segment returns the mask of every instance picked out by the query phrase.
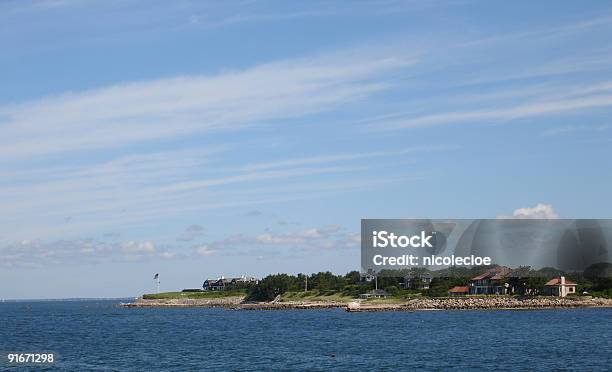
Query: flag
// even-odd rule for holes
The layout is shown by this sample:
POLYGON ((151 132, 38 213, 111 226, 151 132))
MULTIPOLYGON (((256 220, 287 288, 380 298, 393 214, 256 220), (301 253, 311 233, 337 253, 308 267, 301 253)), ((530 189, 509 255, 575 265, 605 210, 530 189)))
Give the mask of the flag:
POLYGON ((158 279, 159 275, 159 273, 156 273, 154 276, 154 280, 158 279))

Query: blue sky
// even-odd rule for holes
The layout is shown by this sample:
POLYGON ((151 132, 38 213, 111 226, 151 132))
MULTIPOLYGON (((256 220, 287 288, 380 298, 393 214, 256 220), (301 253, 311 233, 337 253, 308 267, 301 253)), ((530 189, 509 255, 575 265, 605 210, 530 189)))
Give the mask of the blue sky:
POLYGON ((609 2, 477 2, 473 1, 287 2, 156 2, 54 1, 0 1, 0 267, 0 298, 104 297, 137 295, 154 289, 152 275, 159 271, 163 290, 197 287, 208 277, 330 270, 344 272, 359 268, 359 227, 361 218, 493 218, 497 216, 591 218, 610 218, 612 138, 612 8, 609 2))

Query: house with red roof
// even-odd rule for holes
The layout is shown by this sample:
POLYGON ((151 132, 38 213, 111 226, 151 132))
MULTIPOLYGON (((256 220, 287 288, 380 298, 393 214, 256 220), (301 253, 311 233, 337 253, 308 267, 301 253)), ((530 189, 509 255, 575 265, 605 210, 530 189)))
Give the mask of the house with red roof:
POLYGON ((512 271, 510 268, 502 266, 497 266, 488 270, 484 273, 471 279, 469 286, 469 294, 475 295, 473 294, 479 295, 483 294, 488 295, 497 295, 508 294, 510 287, 506 280, 512 271))
POLYGON ((458 296, 465 295, 469 294, 469 287, 467 286, 456 286, 448 290, 448 295, 451 296, 458 296))
POLYGON ((548 295, 561 297, 565 297, 569 294, 576 294, 576 283, 568 280, 563 276, 558 277, 560 278, 554 278, 549 281, 545 284, 544 290, 544 294, 548 295))

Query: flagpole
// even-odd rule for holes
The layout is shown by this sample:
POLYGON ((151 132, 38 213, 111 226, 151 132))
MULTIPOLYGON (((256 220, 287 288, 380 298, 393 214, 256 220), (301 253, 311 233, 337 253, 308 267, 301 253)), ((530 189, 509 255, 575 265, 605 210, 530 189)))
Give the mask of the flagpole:
POLYGON ((156 293, 159 293, 160 280, 159 279, 159 273, 157 273, 154 275, 154 279, 156 286, 156 293))

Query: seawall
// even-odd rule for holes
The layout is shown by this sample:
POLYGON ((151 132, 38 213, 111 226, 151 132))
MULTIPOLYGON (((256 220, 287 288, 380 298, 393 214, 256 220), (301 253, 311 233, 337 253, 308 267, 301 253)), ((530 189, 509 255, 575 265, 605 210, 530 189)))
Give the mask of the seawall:
POLYGON ((245 302, 243 297, 231 297, 204 299, 138 299, 132 303, 120 304, 124 307, 206 307, 211 308, 218 307, 231 309, 252 310, 318 309, 343 308, 351 312, 374 311, 403 311, 436 310, 519 309, 575 308, 594 307, 612 307, 612 299, 594 298, 570 298, 540 297, 522 298, 501 296, 481 297, 435 298, 423 298, 401 301, 397 300, 369 301, 337 302, 333 301, 245 302))

